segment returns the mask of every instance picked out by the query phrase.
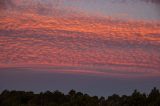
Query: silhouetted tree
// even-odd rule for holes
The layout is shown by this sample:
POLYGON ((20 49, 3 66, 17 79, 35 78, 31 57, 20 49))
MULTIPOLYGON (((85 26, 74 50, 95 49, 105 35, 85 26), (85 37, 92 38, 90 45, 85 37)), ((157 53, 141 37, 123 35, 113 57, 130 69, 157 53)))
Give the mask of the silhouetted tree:
POLYGON ((107 106, 119 106, 120 104, 120 96, 116 94, 111 95, 113 96, 109 96, 106 102, 107 102, 107 106))
POLYGON ((103 97, 98 98, 97 96, 91 96, 87 94, 84 94, 80 92, 77 92, 74 90, 69 91, 69 93, 65 95, 61 92, 59 91, 49 92, 51 91, 42 92, 38 94, 34 94, 33 92, 17 91, 12 91, 4 90, 0 95, 0 106, 160 106, 160 93, 158 89, 157 88, 153 88, 155 89, 152 89, 149 95, 147 97, 145 93, 141 93, 136 90, 129 96, 125 96, 127 95, 120 96, 116 94, 114 94, 106 99, 103 97))
POLYGON ((160 92, 159 91, 155 86, 151 91, 148 97, 147 102, 149 105, 150 106, 160 106, 160 92))
POLYGON ((104 97, 100 97, 99 102, 99 106, 103 106, 106 105, 105 98, 104 97))
POLYGON ((131 106, 146 106, 146 95, 144 94, 142 94, 136 90, 132 93, 131 97, 129 97, 128 105, 129 104, 131 106))

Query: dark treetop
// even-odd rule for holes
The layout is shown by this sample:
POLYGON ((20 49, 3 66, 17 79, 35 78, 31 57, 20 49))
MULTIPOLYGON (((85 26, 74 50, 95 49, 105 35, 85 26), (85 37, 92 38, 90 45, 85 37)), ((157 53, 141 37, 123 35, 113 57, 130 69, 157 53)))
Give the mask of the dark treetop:
POLYGON ((75 90, 71 90, 68 94, 63 94, 63 93, 59 91, 49 92, 51 91, 42 92, 38 94, 32 93, 34 92, 18 91, 12 91, 4 90, 0 95, 0 106, 160 106, 160 93, 158 89, 157 88, 153 88, 149 94, 150 95, 144 94, 146 93, 141 93, 136 90, 129 96, 124 95, 120 96, 116 94, 114 94, 105 98, 106 97, 91 96, 87 94, 84 94, 80 92, 76 92, 75 90))

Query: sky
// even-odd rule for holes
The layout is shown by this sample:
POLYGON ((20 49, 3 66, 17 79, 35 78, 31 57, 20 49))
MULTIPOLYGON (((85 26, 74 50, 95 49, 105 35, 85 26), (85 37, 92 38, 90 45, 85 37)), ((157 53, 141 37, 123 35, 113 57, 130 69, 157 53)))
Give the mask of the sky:
POLYGON ((0 90, 8 89, 25 90, 32 90, 36 92, 48 90, 60 90, 66 92, 73 89, 94 95, 110 95, 114 93, 123 94, 128 94, 135 89, 141 90, 143 92, 148 92, 151 88, 156 87, 160 88, 160 12, 159 14, 160 4, 159 0, 0 0, 0 90))

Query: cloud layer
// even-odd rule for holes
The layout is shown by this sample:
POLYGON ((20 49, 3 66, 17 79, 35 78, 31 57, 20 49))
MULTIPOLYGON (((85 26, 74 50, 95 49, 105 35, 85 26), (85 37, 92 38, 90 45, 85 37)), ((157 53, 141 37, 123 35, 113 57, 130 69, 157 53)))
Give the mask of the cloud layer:
MULTIPOLYGON (((49 4, 37 5, 35 1, 30 2, 32 5, 30 9, 26 9, 24 5, 21 4, 29 5, 23 2, 26 0, 22 0, 21 2, 14 1, 13 5, 16 5, 16 10, 10 11, 4 9, 0 15, 0 61, 1 67, 7 66, 7 67, 11 66, 15 67, 20 66, 36 68, 44 65, 44 70, 52 71, 77 73, 85 73, 113 75, 132 76, 155 76, 160 75, 160 32, 160 22, 129 20, 125 20, 117 19, 110 17, 93 16, 89 16, 84 13, 80 13, 75 11, 74 10, 70 12, 68 7, 65 11, 64 8, 56 8, 58 2, 59 1, 55 2, 55 8, 49 6, 49 4), (17 8, 22 8, 21 10, 17 10, 17 8)), ((1 5, 5 3, 0 2, 1 5)))

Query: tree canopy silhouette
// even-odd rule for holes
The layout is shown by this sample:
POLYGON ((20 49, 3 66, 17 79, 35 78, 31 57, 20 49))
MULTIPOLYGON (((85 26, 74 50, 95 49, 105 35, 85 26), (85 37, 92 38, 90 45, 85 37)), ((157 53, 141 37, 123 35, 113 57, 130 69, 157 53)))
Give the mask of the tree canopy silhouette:
POLYGON ((69 91, 68 94, 65 94, 57 90, 57 91, 52 92, 50 91, 42 92, 38 94, 36 94, 32 92, 18 91, 14 91, 4 90, 0 95, 0 106, 160 106, 160 93, 158 89, 157 88, 153 88, 149 94, 147 96, 145 93, 141 93, 136 90, 129 96, 124 95, 120 96, 116 94, 114 94, 105 98, 106 97, 91 96, 87 94, 84 94, 80 92, 77 92, 74 90, 69 91))

